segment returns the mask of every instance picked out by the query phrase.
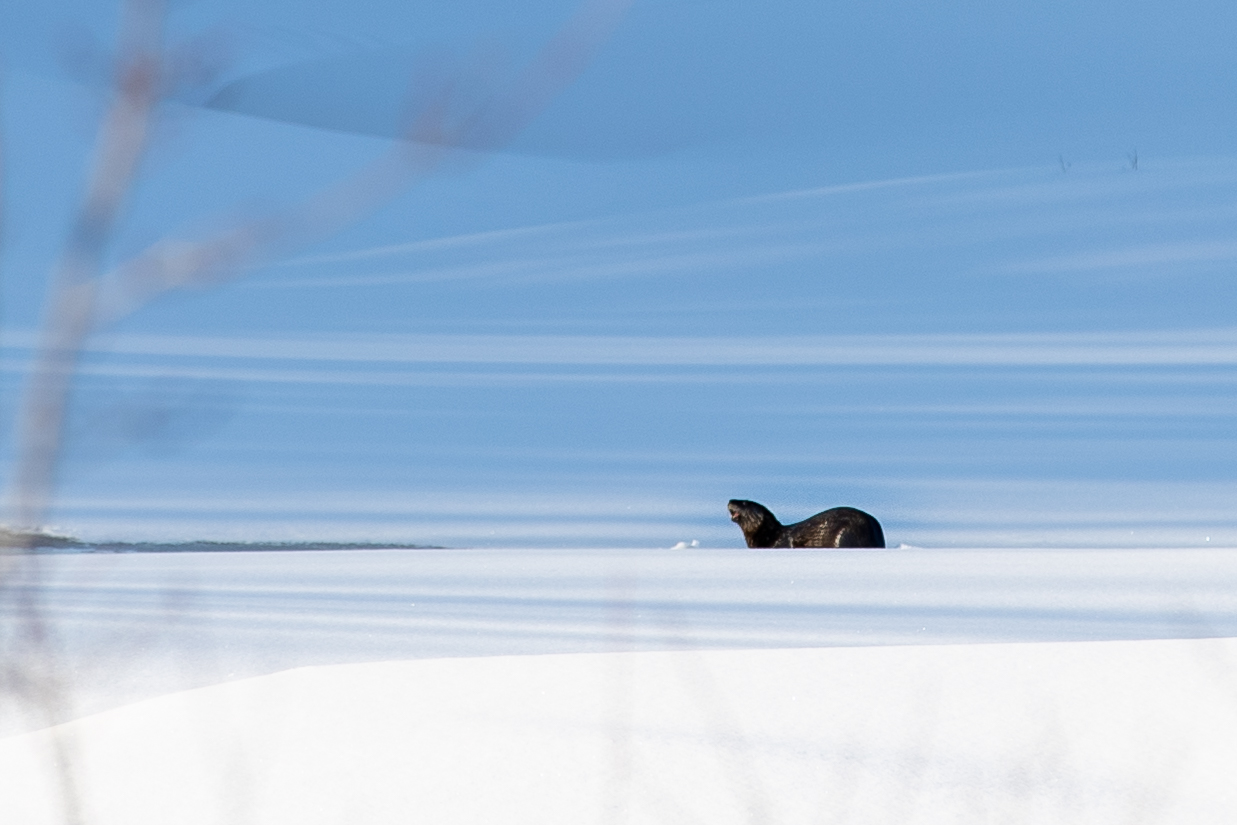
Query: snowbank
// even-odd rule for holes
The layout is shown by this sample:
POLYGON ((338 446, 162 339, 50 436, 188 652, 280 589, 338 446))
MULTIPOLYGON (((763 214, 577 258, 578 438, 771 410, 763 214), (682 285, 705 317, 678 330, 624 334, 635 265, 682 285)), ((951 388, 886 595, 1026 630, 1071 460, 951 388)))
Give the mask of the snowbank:
POLYGON ((154 698, 48 729, 0 740, 0 821, 37 825, 62 822, 60 774, 53 767, 57 742, 71 755, 84 820, 93 825, 229 823, 560 823, 765 822, 948 823, 1007 822, 1100 823, 1229 823, 1237 801, 1237 639, 582 654, 404 661, 305 668, 154 698))

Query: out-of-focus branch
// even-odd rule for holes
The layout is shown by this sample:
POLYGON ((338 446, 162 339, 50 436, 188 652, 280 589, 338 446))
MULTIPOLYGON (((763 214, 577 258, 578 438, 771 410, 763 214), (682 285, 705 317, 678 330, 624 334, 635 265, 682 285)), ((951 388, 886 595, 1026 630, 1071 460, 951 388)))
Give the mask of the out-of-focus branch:
POLYGON ((145 149, 160 84, 163 13, 162 0, 126 0, 122 7, 121 50, 117 63, 114 95, 100 130, 86 191, 73 222, 61 261, 52 277, 40 345, 19 414, 17 465, 12 485, 12 521, 18 528, 37 528, 43 521, 51 496, 72 375, 83 342, 93 327, 94 298, 106 248, 145 149))
MULTIPOLYGON (((33 550, 39 538, 35 531, 20 533, 20 528, 39 528, 50 504, 74 369, 85 339, 93 328, 94 301, 107 247, 146 148, 153 112, 162 83, 164 0, 125 0, 121 7, 120 52, 114 70, 114 92, 98 134, 94 158, 82 201, 73 219, 63 255, 51 278, 40 344, 19 412, 17 464, 11 490, 11 515, 19 550, 33 550)), ((27 564, 25 586, 11 587, 12 565, 8 565, 2 582, 20 620, 6 630, 1 686, 42 709, 50 725, 62 721, 68 699, 62 668, 57 666, 54 647, 37 602, 37 571, 27 564)), ((83 821, 73 746, 63 733, 51 736, 63 821, 75 825, 83 821)))
POLYGON ((494 100, 465 127, 465 133, 456 136, 457 145, 483 150, 500 149, 513 139, 562 91, 587 67, 600 47, 607 41, 624 17, 635 0, 595 0, 583 4, 528 65, 505 96, 494 100))
MULTIPOLYGON (((0 110, 0 249, 3 248, 5 225, 5 205, 6 201, 5 192, 5 152, 2 110, 0 110)), ((0 100, 2 100, 5 86, 5 66, 0 62, 0 100)))
POLYGON ((120 76, 115 99, 101 131, 93 176, 54 282, 44 323, 45 333, 27 389, 21 420, 19 461, 12 492, 12 522, 20 528, 40 528, 51 501, 72 377, 84 340, 92 331, 129 314, 166 291, 217 284, 279 254, 317 240, 356 222, 467 150, 493 151, 507 145, 557 94, 580 74, 623 17, 633 0, 587 0, 506 89, 495 89, 470 111, 456 112, 460 97, 451 79, 440 85, 413 118, 406 137, 368 167, 285 211, 235 227, 202 241, 164 239, 105 275, 100 274, 102 256, 146 143, 153 108, 162 89, 159 39, 163 0, 128 0, 120 76))
POLYGON ((403 140, 362 171, 314 195, 288 211, 237 227, 203 241, 162 240, 108 274, 97 320, 100 327, 128 315, 164 291, 205 286, 226 280, 282 251, 313 242, 346 227, 443 167, 450 160, 479 160, 478 154, 503 148, 582 72, 622 19, 634 0, 591 0, 584 4, 505 90, 494 90, 471 111, 456 112, 457 96, 454 78, 443 81, 413 118, 403 140))
MULTIPOLYGON (((633 0, 588 0, 506 90, 494 90, 469 111, 459 112, 461 97, 453 80, 440 84, 412 120, 406 137, 368 167, 286 210, 238 226, 202 241, 163 239, 129 261, 104 273, 105 256, 149 142, 156 106, 185 68, 163 47, 164 0, 123 0, 118 55, 114 62, 113 93, 98 134, 90 174, 59 263, 52 274, 39 345, 19 411, 17 464, 10 491, 9 522, 17 531, 0 530, 0 550, 33 551, 39 544, 53 495, 74 374, 86 339, 95 330, 128 314, 166 291, 219 283, 281 253, 319 239, 353 223, 468 151, 499 149, 518 134, 585 66, 619 21, 633 0)), ((66 678, 37 601, 37 557, 0 558, 0 595, 14 600, 20 620, 0 635, 0 689, 39 705, 51 725, 64 720, 68 699, 66 678), (24 561, 25 583, 15 581, 16 561, 24 561)), ((52 736, 65 823, 82 823, 72 743, 60 734, 52 736)))

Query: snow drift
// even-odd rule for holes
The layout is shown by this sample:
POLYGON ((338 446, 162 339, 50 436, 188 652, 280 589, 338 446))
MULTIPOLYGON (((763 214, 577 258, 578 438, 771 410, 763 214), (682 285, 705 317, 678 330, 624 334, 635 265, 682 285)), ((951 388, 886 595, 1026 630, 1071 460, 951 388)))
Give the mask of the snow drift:
POLYGON ((59 726, 0 740, 0 820, 33 824, 61 822, 59 774, 52 756, 57 739, 73 754, 83 815, 97 825, 159 823, 466 823, 845 822, 882 823, 1027 822, 1086 823, 1228 823, 1237 797, 1231 780, 1237 769, 1237 639, 1210 639, 774 650, 610 653, 408 661, 303 668, 150 699, 59 726))

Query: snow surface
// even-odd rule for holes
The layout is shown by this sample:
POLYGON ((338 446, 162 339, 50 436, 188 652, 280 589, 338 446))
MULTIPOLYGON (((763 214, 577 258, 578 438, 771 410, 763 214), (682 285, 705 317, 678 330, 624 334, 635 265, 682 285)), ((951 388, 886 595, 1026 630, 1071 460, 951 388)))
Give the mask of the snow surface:
MULTIPOLYGON (((73 555, 35 558, 0 602, 0 636, 7 650, 20 651, 24 596, 37 611, 47 642, 33 654, 39 662, 50 650, 62 665, 67 700, 61 721, 153 695, 303 666, 409 659, 639 650, 781 648, 1029 641, 1070 641, 1237 636, 1237 550, 1213 548, 1165 550, 902 550, 822 552, 768 552, 741 550, 578 550, 564 549, 73 555)), ((10 708, 0 716, 0 732, 14 732, 45 723, 41 715, 10 708)))
POLYGON ((666 823, 1013 823, 1230 823, 1237 800, 1237 639, 1212 640, 1017 644, 794 650, 656 652, 495 657, 314 667, 151 699, 48 730, 0 740, 0 817, 29 825, 62 822, 53 754, 58 741, 75 756, 82 813, 97 825, 256 823, 666 823))
MULTIPOLYGON (((89 824, 499 822, 1221 823, 1231 821, 1237 760, 1237 550, 909 550, 882 551, 588 550, 307 552, 65 556, 38 559, 11 593, 31 595, 50 643, 28 651, 64 679, 62 724, 39 728, 37 702, 6 718, 0 746, 0 822, 61 823, 63 799, 78 799, 89 824), (67 795, 58 766, 67 753, 75 792, 67 795)), ((14 598, 5 600, 8 659, 22 650, 14 598)))

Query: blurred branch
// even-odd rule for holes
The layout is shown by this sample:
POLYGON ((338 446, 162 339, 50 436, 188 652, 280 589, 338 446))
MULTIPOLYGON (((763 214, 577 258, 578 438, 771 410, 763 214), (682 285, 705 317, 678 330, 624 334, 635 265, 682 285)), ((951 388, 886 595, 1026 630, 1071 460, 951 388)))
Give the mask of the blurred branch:
MULTIPOLYGON (((0 250, 2 250, 5 237, 5 207, 6 199, 5 154, 3 109, 0 109, 0 250)), ((6 76, 4 64, 0 61, 0 103, 4 98, 6 76)))
MULTIPOLYGON (((153 109, 159 97, 162 71, 163 0, 126 0, 121 7, 120 55, 115 68, 114 92, 99 132, 86 189, 71 226, 63 255, 52 275, 41 340, 19 415, 17 464, 12 489, 12 519, 17 526, 40 526, 50 503, 72 378, 81 347, 93 324, 94 295, 107 246, 133 182, 148 141, 153 109)), ((19 571, 9 564, 2 581, 19 621, 5 632, 4 667, 0 677, 7 692, 42 710, 49 726, 64 720, 69 699, 65 674, 57 662, 57 650, 38 603, 38 570, 29 564, 19 571)), ((72 742, 58 731, 50 738, 64 822, 74 825, 83 821, 72 742)), ((18 534, 18 550, 33 551, 37 541, 37 533, 18 534)))
POLYGON ((481 160, 457 150, 495 151, 510 142, 583 70, 620 21, 634 0, 594 0, 581 6, 576 13, 529 64, 505 93, 493 92, 471 111, 455 112, 460 95, 456 77, 441 81, 406 130, 405 140, 396 143, 387 153, 352 177, 339 182, 285 212, 240 226, 205 241, 162 240, 109 274, 97 323, 101 326, 122 318, 162 293, 173 289, 207 286, 235 276, 242 270, 289 249, 308 244, 350 225, 453 160, 481 160))
POLYGON ((492 89, 472 109, 459 112, 461 95, 454 77, 439 83, 413 118, 405 138, 366 168, 283 211, 232 228, 202 241, 164 239, 103 275, 103 255, 147 144, 154 106, 167 89, 166 67, 177 63, 161 51, 162 0, 126 0, 114 99, 100 131, 92 176, 50 291, 42 340, 26 393, 20 419, 18 464, 12 488, 11 523, 21 529, 39 529, 51 503, 73 376, 83 343, 93 331, 130 314, 166 291, 217 284, 289 250, 311 243, 352 224, 443 167, 448 159, 481 160, 460 150, 493 151, 508 143, 580 74, 623 17, 633 0, 587 0, 505 90, 492 89))
MULTIPOLYGON (((41 709, 49 726, 65 720, 69 713, 69 682, 39 602, 40 573, 31 554, 49 539, 41 530, 52 503, 74 377, 86 339, 100 327, 114 322, 169 290, 217 284, 281 253, 318 240, 361 219, 467 150, 496 150, 517 135, 581 71, 621 19, 633 0, 588 0, 504 92, 492 90, 463 113, 458 82, 451 77, 435 86, 413 118, 404 139, 361 171, 280 212, 242 224, 202 241, 162 239, 129 261, 104 272, 109 246, 149 144, 157 105, 183 83, 193 81, 201 57, 166 49, 163 40, 165 0, 122 0, 117 58, 109 62, 113 92, 99 130, 84 194, 71 224, 63 253, 51 276, 40 341, 19 411, 16 467, 10 488, 9 521, 14 530, 0 529, 0 553, 17 552, 19 557, 0 560, 0 594, 12 603, 15 620, 0 628, 0 690, 41 709)), ((83 822, 71 741, 59 733, 52 736, 64 822, 83 822)))
POLYGON ((154 107, 161 84, 163 6, 161 0, 127 0, 122 7, 121 55, 116 68, 114 95, 99 131, 94 158, 85 193, 73 221, 63 255, 52 277, 41 340, 19 415, 17 466, 12 488, 12 523, 18 527, 40 527, 50 500, 72 377, 82 344, 93 327, 94 298, 106 248, 146 147, 154 107))

